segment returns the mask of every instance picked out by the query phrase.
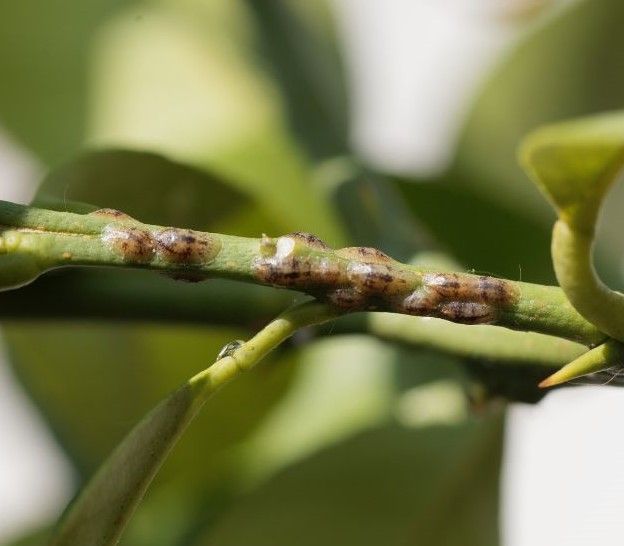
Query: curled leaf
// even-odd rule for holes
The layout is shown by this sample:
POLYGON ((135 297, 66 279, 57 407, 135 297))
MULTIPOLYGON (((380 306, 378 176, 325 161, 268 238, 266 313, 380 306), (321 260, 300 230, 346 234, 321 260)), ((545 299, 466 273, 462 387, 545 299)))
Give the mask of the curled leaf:
POLYGON ((624 295, 608 288, 599 278, 593 265, 592 256, 595 229, 602 203, 607 192, 615 181, 624 164, 624 113, 614 113, 553 125, 537 130, 526 139, 521 149, 521 160, 525 168, 555 208, 559 217, 553 230, 552 253, 554 266, 558 281, 570 301, 580 314, 609 336, 624 341, 624 295))

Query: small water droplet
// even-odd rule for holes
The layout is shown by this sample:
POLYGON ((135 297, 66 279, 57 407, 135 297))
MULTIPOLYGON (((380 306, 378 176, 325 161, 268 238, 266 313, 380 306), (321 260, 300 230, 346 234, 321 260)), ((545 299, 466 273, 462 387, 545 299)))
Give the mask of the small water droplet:
POLYGON ((231 356, 236 350, 242 346, 246 342, 243 340, 235 340, 228 343, 224 346, 222 348, 219 352, 216 359, 217 361, 228 356, 231 356))

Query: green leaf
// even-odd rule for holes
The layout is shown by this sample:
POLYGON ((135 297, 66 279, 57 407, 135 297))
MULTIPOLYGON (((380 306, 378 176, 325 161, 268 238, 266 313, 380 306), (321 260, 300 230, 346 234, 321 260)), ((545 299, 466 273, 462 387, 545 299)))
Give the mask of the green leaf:
POLYGON ((411 260, 417 253, 434 248, 434 242, 429 234, 416 218, 394 181, 388 177, 369 171, 348 158, 338 158, 324 163, 317 169, 316 178, 325 186, 330 188, 333 200, 344 221, 354 244, 379 248, 396 259, 404 261, 411 260))
POLYGON ((523 136, 540 125, 624 106, 624 38, 618 30, 624 22, 624 4, 618 0, 580 0, 554 9, 539 24, 530 26, 524 37, 505 54, 487 78, 471 111, 462 135, 454 169, 455 175, 481 192, 487 199, 547 222, 551 217, 535 188, 527 184, 516 160, 516 149, 523 136))
MULTIPOLYGON (((70 324, 71 328, 61 323, 56 325, 15 325, 7 327, 6 332, 13 364, 20 380, 28 389, 84 476, 91 474, 111 448, 121 440, 129 423, 135 421, 175 386, 210 362, 225 343, 246 336, 246 332, 230 328, 216 331, 201 327, 130 326, 126 325, 108 326, 70 324)), ((204 488, 208 489, 229 472, 226 449, 244 438, 262 419, 287 388, 294 370, 292 358, 280 358, 253 374, 242 378, 213 400, 213 412, 201 417, 200 424, 182 443, 163 475, 163 480, 189 489, 204 488), (247 400, 245 408, 239 407, 242 399, 247 400)))
POLYGON ((213 391, 210 387, 211 378, 205 372, 193 378, 156 406, 130 433, 111 455, 68 510, 55 534, 51 544, 56 546, 109 545, 118 543, 120 535, 162 463, 188 425, 195 417, 204 401, 213 391))
POLYGON ((123 10, 102 30, 93 62, 94 84, 94 119, 89 137, 90 143, 128 148, 154 150, 193 166, 223 173, 237 189, 254 198, 279 231, 306 230, 336 243, 343 240, 340 224, 320 192, 310 191, 311 175, 307 157, 289 133, 281 95, 274 81, 270 78, 253 45, 253 19, 240 3, 221 0, 208 3, 150 3, 141 10, 141 24, 137 24, 136 9, 123 10))
POLYGON ((88 106, 88 81, 90 52, 98 26, 112 14, 123 3, 119 1, 97 0, 86 3, 74 0, 62 0, 54 2, 42 2, 35 0, 4 3, 0 20, 0 117, 3 126, 18 140, 45 162, 51 164, 73 152, 85 135, 88 106))
POLYGON ((348 150, 348 108, 343 69, 330 11, 325 1, 319 0, 297 3, 287 0, 279 0, 268 2, 246 2, 257 21, 264 53, 283 94, 293 130, 314 158, 332 157, 348 150))
POLYGON ((71 209, 82 213, 99 208, 110 208, 119 209, 143 222, 164 225, 184 226, 201 230, 209 226, 218 226, 227 216, 250 207, 251 201, 248 196, 232 187, 231 183, 220 176, 170 160, 156 153, 127 150, 99 150, 83 152, 74 159, 53 170, 42 183, 33 204, 37 206, 59 210, 71 209), (67 206, 74 202, 87 202, 93 205, 67 206))
POLYGON ((336 544, 379 545, 473 545, 485 546, 498 544, 497 517, 498 475, 501 452, 501 432, 500 419, 410 430, 389 427, 367 432, 337 445, 285 470, 237 504, 214 529, 199 538, 194 544, 263 546, 336 544))
POLYGON ((403 178, 397 181, 398 187, 415 215, 434 236, 440 247, 469 269, 502 277, 546 283, 553 283, 552 267, 548 257, 549 237, 548 229, 540 223, 517 212, 502 208, 485 198, 468 185, 455 184, 448 179, 426 182, 403 178))
POLYGON ((559 217, 575 230, 593 234, 604 197, 615 181, 624 163, 624 113, 610 113, 603 115, 547 126, 534 132, 525 139, 520 152, 522 164, 553 205, 559 217))
MULTIPOLYGON (((219 330, 202 327, 127 326, 120 322, 107 326, 90 323, 33 324, 29 322, 10 325, 5 330, 15 372, 61 442, 83 479, 91 473, 127 431, 127 426, 141 416, 176 385, 206 365, 226 342, 249 336, 248 328, 291 303, 289 296, 271 291, 233 291, 232 283, 182 284, 146 272, 100 271, 77 273, 55 272, 32 284, 32 292, 18 292, 16 306, 46 306, 52 314, 67 306, 92 319, 101 317, 88 312, 92 302, 102 304, 118 315, 132 317, 143 312, 153 323, 168 305, 189 302, 187 319, 192 322, 219 322, 219 330), (223 328, 224 323, 241 325, 223 328), (249 314, 240 309, 250 305, 249 314)), ((255 208, 252 200, 217 177, 154 154, 124 150, 104 150, 83 154, 54 172, 43 183, 41 195, 63 207, 66 198, 121 209, 141 220, 213 230, 228 226, 226 231, 257 235, 261 228, 275 225, 255 208)), ((152 490, 150 502, 128 534, 134 544, 168 544, 186 530, 196 516, 195 508, 198 498, 210 497, 235 475, 236 462, 226 452, 252 432, 287 389, 294 372, 293 357, 277 357, 273 366, 244 378, 212 400, 215 413, 200 418, 200 426, 184 439, 152 490), (249 400, 244 412, 240 405, 240 399, 249 400)))
POLYGON ((570 301, 579 312, 602 331, 619 340, 624 340, 624 295, 609 289, 598 277, 593 265, 593 248, 595 227, 604 197, 617 178, 624 165, 624 113, 614 113, 548 126, 533 133, 524 142, 521 152, 521 161, 536 183, 553 204, 559 217, 553 232, 552 249, 553 261, 558 281, 570 301))
MULTIPOLYGON (((237 343, 232 350, 219 352, 216 362, 195 375, 162 401, 134 427, 99 469, 64 515, 51 543, 56 546, 105 546, 117 544, 120 536, 159 468, 188 425, 196 416, 206 401, 233 379, 250 370, 268 353, 300 328, 328 320, 334 315, 326 306, 312 302, 286 311, 246 342, 237 343)), ((228 438, 237 435, 237 430, 229 430, 236 414, 227 414, 228 421, 219 432, 202 432, 211 442, 218 441, 220 435, 228 438)), ((188 478, 197 481, 201 475, 197 468, 188 478)), ((202 470, 211 465, 215 461, 203 461, 202 470)), ((239 395, 237 401, 248 401, 239 395)), ((258 394, 252 393, 249 398, 253 398, 258 394)))

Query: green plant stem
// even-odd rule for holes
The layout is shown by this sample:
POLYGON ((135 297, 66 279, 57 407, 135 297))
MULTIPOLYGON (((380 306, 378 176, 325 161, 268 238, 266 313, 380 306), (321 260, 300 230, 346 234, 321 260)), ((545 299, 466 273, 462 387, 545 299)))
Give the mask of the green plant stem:
POLYGON ((478 325, 468 326, 435 319, 376 313, 369 316, 368 324, 370 332, 385 340, 440 350, 461 357, 505 364, 529 364, 547 367, 561 366, 587 352, 587 347, 581 344, 555 337, 531 332, 521 332, 488 325, 478 325))
POLYGON ((553 230, 552 247, 553 262, 558 281, 573 305, 582 315, 611 337, 624 342, 624 294, 612 290, 601 281, 592 262, 594 237, 593 228, 589 233, 570 225, 565 221, 560 219, 556 222, 553 230))
POLYGON ((66 512, 51 542, 52 546, 107 546, 115 544, 165 458, 176 442, 210 396, 237 376, 251 369, 269 352, 300 328, 325 321, 335 317, 336 313, 325 305, 314 302, 308 302, 287 311, 271 322, 253 337, 232 352, 192 378, 160 403, 130 432, 95 475, 66 512))
POLYGON ((257 239, 197 232, 144 224, 127 217, 93 213, 84 215, 44 210, 5 202, 0 202, 0 274, 0 287, 12 288, 29 282, 45 271, 68 266, 93 266, 147 269, 193 280, 215 277, 293 289, 333 303, 344 312, 375 310, 435 317, 470 324, 485 322, 514 329, 540 332, 595 346, 607 337, 576 312, 559 288, 542 286, 462 273, 439 272, 394 261, 371 249, 331 249, 311 236, 292 234, 275 239, 267 237, 257 239))

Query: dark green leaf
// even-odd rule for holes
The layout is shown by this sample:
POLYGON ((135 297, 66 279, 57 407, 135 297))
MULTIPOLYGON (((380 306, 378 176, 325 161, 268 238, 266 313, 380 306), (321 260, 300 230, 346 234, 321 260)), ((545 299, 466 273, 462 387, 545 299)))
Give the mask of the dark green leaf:
POLYGON ((23 0, 23 1, 3 3, 0 25, 0 121, 4 127, 45 162, 54 163, 71 153, 78 147, 85 134, 88 104, 88 83, 90 55, 97 27, 124 3, 120 1, 95 0, 87 2, 64 0, 46 2, 23 0))
MULTIPOLYGON (((158 154, 127 150, 103 150, 83 153, 71 161, 51 172, 43 182, 34 201, 35 206, 60 210, 75 209, 65 203, 87 202, 99 208, 112 208, 119 209, 143 222, 155 224, 180 226, 201 229, 223 223, 226 217, 250 206, 250 199, 222 178, 210 173, 172 161, 158 154)), ((76 212, 88 212, 86 205, 77 208, 76 212)))
POLYGON ((310 153, 317 158, 329 157, 344 153, 348 147, 348 108, 342 62, 338 50, 330 13, 324 1, 316 0, 298 4, 288 0, 271 0, 267 2, 248 1, 247 3, 257 20, 264 52, 274 75, 284 95, 293 131, 303 142, 310 153))
POLYGON ((262 546, 336 544, 347 545, 463 545, 498 545, 497 515, 498 475, 501 450, 500 420, 491 421, 408 430, 391 427, 369 432, 330 448, 307 460, 282 472, 231 510, 216 529, 200 539, 194 544, 262 546))

